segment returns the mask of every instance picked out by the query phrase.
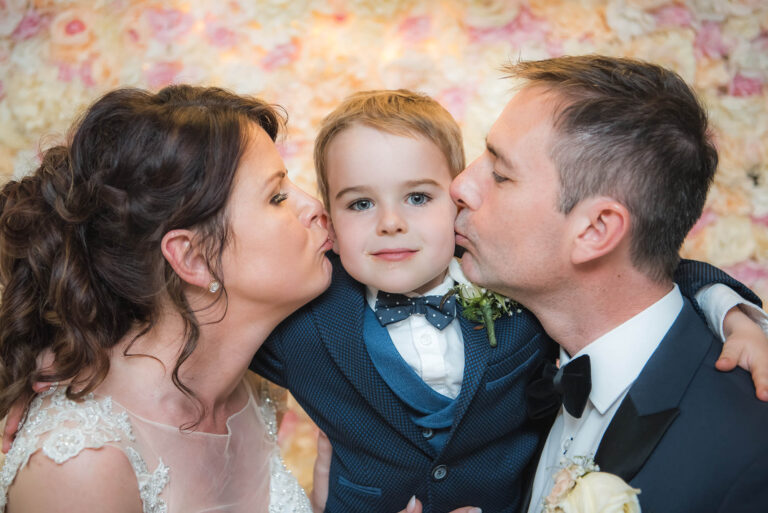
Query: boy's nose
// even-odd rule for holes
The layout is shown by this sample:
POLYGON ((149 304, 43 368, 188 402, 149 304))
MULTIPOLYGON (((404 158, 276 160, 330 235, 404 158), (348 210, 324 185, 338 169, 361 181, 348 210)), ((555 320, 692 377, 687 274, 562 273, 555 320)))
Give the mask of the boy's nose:
POLYGON ((390 235, 398 233, 405 233, 407 230, 407 224, 403 216, 395 209, 387 209, 382 212, 378 222, 377 230, 380 235, 390 235))

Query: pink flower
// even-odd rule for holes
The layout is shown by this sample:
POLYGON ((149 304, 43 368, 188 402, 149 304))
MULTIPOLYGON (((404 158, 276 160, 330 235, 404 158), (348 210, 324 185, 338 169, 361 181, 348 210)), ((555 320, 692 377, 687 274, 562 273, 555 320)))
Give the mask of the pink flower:
POLYGON ((718 59, 724 56, 728 53, 728 48, 723 38, 721 26, 716 22, 709 21, 702 24, 701 28, 696 35, 694 46, 698 54, 706 56, 714 59, 718 59))
POLYGON ((42 15, 37 11, 33 9, 29 9, 11 36, 13 40, 20 41, 28 39, 38 34, 41 30, 47 26, 50 21, 50 17, 42 15))
POLYGON ((768 270, 764 264, 761 264, 751 260, 747 260, 728 267, 724 267, 723 269, 734 278, 748 286, 750 286, 760 280, 768 278, 768 270))
POLYGON ((693 236, 702 230, 707 226, 713 223, 717 220, 717 216, 710 208, 706 208, 699 219, 694 225, 688 233, 687 237, 693 236))
POLYGON ((60 12, 51 22, 50 31, 54 57, 64 60, 78 60, 82 54, 82 51, 91 45, 95 37, 92 30, 93 16, 89 10, 74 8, 60 12))
POLYGON ((728 94, 738 97, 743 97, 761 95, 763 87, 763 82, 760 78, 754 77, 747 77, 738 72, 729 85, 728 94))
POLYGON ((429 36, 431 29, 431 18, 428 16, 414 16, 405 19, 398 27, 398 31, 408 43, 417 43, 425 39, 429 36))
POLYGON ((163 42, 171 42, 183 36, 192 26, 194 21, 192 16, 184 13, 177 9, 165 9, 153 7, 146 10, 145 14, 146 20, 155 38, 163 42))
POLYGON ((58 69, 58 75, 57 77, 59 81, 64 82, 71 82, 75 75, 74 71, 70 65, 66 63, 60 63, 58 69))
POLYGON ((516 18, 502 27, 468 27, 468 34, 471 41, 477 43, 482 43, 498 41, 505 41, 514 46, 519 46, 533 42, 545 42, 549 31, 546 21, 533 15, 528 6, 522 6, 516 18))
POLYGON ((158 62, 153 64, 149 69, 145 71, 145 78, 150 88, 155 89, 159 89, 174 82, 179 73, 182 71, 183 67, 181 63, 176 61, 170 62, 158 62))
POLYGON ((212 18, 206 19, 205 32, 210 43, 214 46, 225 48, 235 46, 238 41, 237 35, 234 31, 230 30, 227 26, 212 18))
POLYGON ((671 4, 669 5, 663 6, 652 12, 656 22, 657 27, 690 27, 692 20, 692 16, 690 11, 685 6, 676 4, 671 4))
POLYGON ((451 114, 456 119, 461 121, 464 117, 469 98, 469 93, 466 89, 459 87, 450 87, 439 92, 436 98, 451 114))
POLYGON ((267 71, 272 71, 278 68, 289 64, 299 58, 300 47, 298 39, 292 38, 291 42, 282 44, 276 46, 261 59, 261 67, 267 71))

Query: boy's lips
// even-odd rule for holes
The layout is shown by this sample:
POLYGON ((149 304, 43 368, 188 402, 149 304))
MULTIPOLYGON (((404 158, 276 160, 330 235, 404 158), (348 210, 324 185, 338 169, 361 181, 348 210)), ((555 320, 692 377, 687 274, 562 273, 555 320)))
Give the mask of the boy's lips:
POLYGON ((415 254, 418 250, 414 250, 405 248, 396 248, 392 249, 384 249, 369 253, 375 257, 388 261, 401 261, 410 257, 415 254))

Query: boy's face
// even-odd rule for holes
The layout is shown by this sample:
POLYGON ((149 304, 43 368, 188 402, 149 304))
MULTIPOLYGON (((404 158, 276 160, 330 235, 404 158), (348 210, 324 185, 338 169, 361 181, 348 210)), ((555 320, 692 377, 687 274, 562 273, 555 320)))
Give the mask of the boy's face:
POLYGON ((394 135, 363 125, 356 125, 341 131, 329 145, 327 153, 327 175, 331 220, 335 235, 334 249, 340 256, 343 266, 354 279, 377 289, 394 293, 425 292, 441 283, 454 252, 454 222, 457 210, 448 192, 452 179, 446 159, 435 144, 423 137, 410 137, 394 135))

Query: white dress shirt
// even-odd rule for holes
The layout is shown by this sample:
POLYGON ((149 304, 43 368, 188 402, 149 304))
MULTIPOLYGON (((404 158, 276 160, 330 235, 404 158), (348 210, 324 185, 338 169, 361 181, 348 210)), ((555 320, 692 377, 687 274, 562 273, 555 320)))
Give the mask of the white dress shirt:
MULTIPOLYGON (((463 339, 459 322, 455 318, 444 330, 439 330, 427 321, 423 315, 411 315, 407 319, 385 326, 396 348, 402 357, 421 379, 435 391, 452 399, 457 397, 461 389, 465 361, 463 339)), ((439 285, 423 295, 444 295, 459 281, 466 281, 462 272, 458 261, 454 258, 451 262, 445 280, 439 285)), ((374 309, 378 290, 371 287, 366 287, 366 299, 369 306, 374 309)), ((405 295, 414 297, 420 294, 409 293, 405 295)))
MULTIPOLYGON (((581 418, 577 419, 561 408, 548 436, 537 467, 528 513, 538 513, 542 511, 544 498, 549 494, 554 484, 552 477, 561 467, 564 461, 579 456, 594 457, 604 433, 629 389, 678 316, 684 302, 676 284, 672 291, 645 310, 582 349, 573 358, 586 354, 590 356, 592 387, 588 401, 581 418)), ((696 298, 706 317, 710 328, 724 340, 722 323, 729 309, 737 305, 768 334, 768 314, 753 303, 746 301, 728 286, 721 284, 715 284, 704 287, 696 293, 696 298)), ((561 366, 567 363, 572 359, 561 347, 560 354, 561 366)))

